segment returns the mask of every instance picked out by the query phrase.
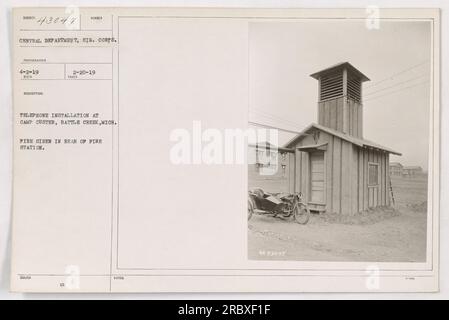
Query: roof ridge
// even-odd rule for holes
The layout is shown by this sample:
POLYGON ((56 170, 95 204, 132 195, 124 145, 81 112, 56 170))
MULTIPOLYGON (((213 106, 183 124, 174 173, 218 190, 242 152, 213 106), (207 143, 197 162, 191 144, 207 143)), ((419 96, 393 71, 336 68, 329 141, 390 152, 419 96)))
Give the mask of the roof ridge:
POLYGON ((289 148, 291 144, 313 127, 338 137, 349 142, 362 147, 366 146, 386 151, 390 153, 398 155, 403 155, 396 151, 366 139, 355 137, 350 135, 322 125, 317 124, 312 122, 311 124, 289 141, 282 147, 289 148))

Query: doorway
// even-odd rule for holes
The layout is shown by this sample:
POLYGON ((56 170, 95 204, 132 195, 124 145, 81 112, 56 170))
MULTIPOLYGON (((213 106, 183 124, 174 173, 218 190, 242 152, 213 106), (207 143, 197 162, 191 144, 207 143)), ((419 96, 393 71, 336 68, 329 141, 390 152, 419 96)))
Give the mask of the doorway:
POLYGON ((324 161, 324 151, 316 151, 310 153, 310 197, 309 201, 313 203, 320 204, 324 204, 325 200, 324 195, 325 182, 324 161))

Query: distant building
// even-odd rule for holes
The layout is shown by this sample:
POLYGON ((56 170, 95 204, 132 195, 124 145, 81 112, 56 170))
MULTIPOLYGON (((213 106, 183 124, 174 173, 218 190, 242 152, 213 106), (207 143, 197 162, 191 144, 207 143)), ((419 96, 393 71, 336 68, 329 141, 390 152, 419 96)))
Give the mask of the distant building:
POLYGON ((401 163, 397 162, 391 162, 389 166, 390 172, 390 176, 399 176, 399 177, 403 175, 403 166, 401 163))
POLYGON ((284 148, 278 147, 268 142, 261 142, 259 143, 249 145, 249 159, 250 167, 249 171, 250 177, 256 178, 258 177, 270 179, 283 178, 288 178, 289 162, 293 160, 291 158, 293 155, 292 150, 284 148))
POLYGON ((418 166, 404 166, 402 172, 403 172, 403 176, 408 177, 412 177, 414 176, 423 174, 423 170, 422 167, 418 166))

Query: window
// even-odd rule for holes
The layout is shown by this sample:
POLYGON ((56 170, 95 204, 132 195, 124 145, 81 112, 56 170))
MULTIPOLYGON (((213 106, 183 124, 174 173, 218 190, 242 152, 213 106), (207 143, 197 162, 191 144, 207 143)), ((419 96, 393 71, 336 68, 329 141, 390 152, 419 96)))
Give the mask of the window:
POLYGON ((378 180, 379 174, 378 176, 379 168, 379 164, 377 163, 369 163, 368 166, 368 185, 371 186, 377 186, 378 184, 378 180))

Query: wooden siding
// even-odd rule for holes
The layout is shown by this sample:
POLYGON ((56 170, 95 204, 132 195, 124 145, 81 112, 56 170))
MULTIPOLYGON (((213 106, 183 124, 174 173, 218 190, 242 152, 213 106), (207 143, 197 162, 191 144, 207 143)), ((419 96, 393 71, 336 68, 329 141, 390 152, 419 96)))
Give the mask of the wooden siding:
POLYGON ((289 178, 288 176, 289 185, 288 189, 290 193, 293 193, 295 189, 295 180, 296 172, 295 159, 295 155, 293 154, 289 154, 288 157, 289 161, 288 162, 288 170, 289 178))
POLYGON ((352 214, 352 181, 352 169, 353 165, 352 160, 352 151, 353 145, 346 141, 342 141, 342 145, 341 164, 341 180, 340 184, 341 192, 341 212, 347 214, 352 214))
POLYGON ((342 146, 341 139, 334 136, 333 141, 332 169, 331 167, 332 173, 332 177, 331 181, 332 189, 332 198, 328 199, 331 201, 332 208, 332 212, 341 212, 341 161, 338 159, 341 159, 342 146))
POLYGON ((358 184, 359 188, 357 190, 358 194, 357 209, 358 212, 365 210, 364 205, 365 190, 364 189, 364 156, 363 149, 358 148, 354 148, 357 155, 357 168, 358 184))
POLYGON ((358 179, 361 186, 360 190, 362 194, 359 194, 359 210, 365 210, 380 206, 389 206, 389 192, 388 185, 389 181, 388 168, 388 153, 373 150, 358 148, 359 168, 359 175, 358 179), (374 163, 378 164, 378 186, 368 186, 368 167, 369 163, 374 163))
POLYGON ((389 165, 389 155, 387 152, 385 155, 385 174, 384 172, 385 178, 385 197, 384 202, 385 200, 385 206, 389 206, 390 188, 390 184, 389 165))
POLYGON ((328 146, 327 150, 324 155, 325 156, 326 176, 326 190, 325 194, 326 210, 328 212, 333 212, 333 170, 334 148, 334 136, 327 135, 328 146))
POLYGON ((363 126, 362 116, 363 117, 362 105, 355 100, 344 97, 332 99, 318 102, 318 123, 322 125, 357 137, 362 138, 363 132, 362 128, 363 126))
POLYGON ((354 214, 360 211, 358 209, 359 203, 358 205, 359 199, 359 186, 358 165, 358 152, 357 147, 353 146, 351 146, 351 158, 352 160, 351 167, 351 213, 354 214))
POLYGON ((344 97, 339 97, 339 98, 322 101, 318 102, 318 124, 337 130, 342 131, 343 129, 343 103, 344 97))
MULTIPOLYGON (((321 131, 318 141, 314 141, 311 135, 305 137, 299 141, 295 148, 300 146, 327 143, 327 147, 324 153, 324 173, 325 177, 324 192, 324 197, 325 210, 332 213, 353 214, 376 207, 390 205, 389 188, 389 157, 388 153, 371 149, 359 147, 330 134, 321 131), (371 162, 379 164, 377 186, 368 186, 368 165, 371 162)), ((310 200, 310 158, 308 152, 296 150, 295 154, 294 169, 288 171, 292 175, 291 179, 294 183, 290 183, 292 191, 302 192, 305 199, 310 200)))
POLYGON ((348 115, 349 119, 348 120, 348 132, 349 134, 357 137, 362 138, 362 129, 363 125, 362 114, 362 105, 358 102, 352 99, 348 98, 347 101, 349 114, 348 115))

